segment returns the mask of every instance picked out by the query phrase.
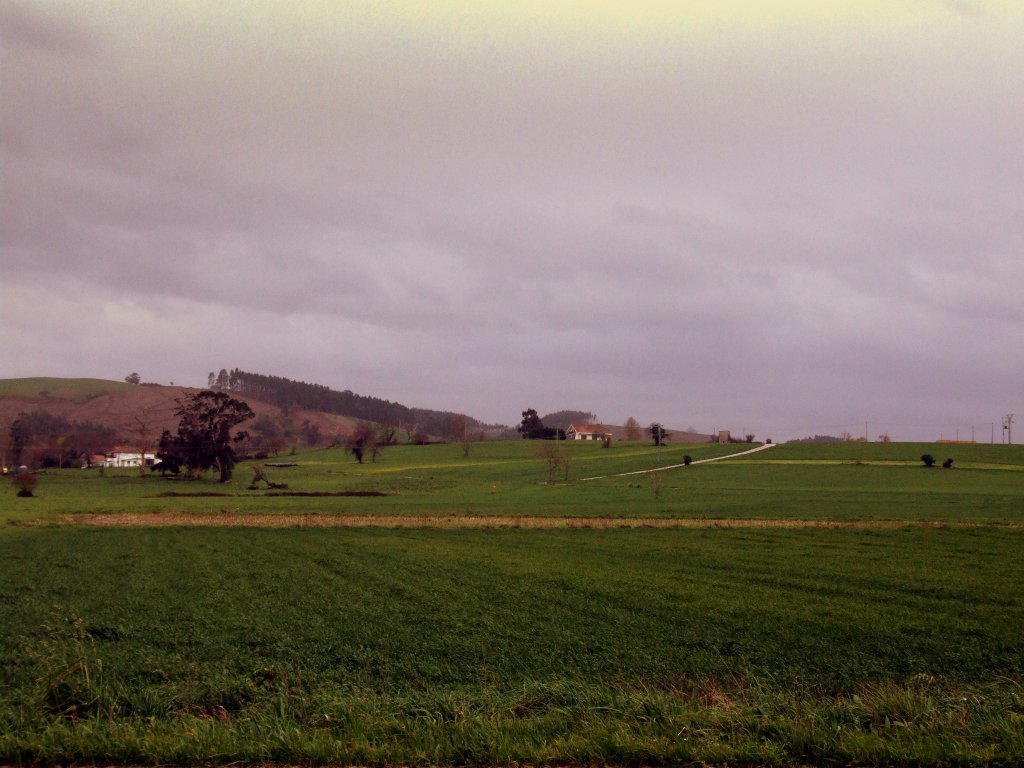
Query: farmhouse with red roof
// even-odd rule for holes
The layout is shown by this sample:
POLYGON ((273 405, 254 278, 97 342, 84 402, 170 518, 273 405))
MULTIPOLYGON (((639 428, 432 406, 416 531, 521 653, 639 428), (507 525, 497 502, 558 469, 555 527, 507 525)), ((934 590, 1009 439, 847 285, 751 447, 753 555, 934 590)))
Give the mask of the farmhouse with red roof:
POLYGON ((601 424, 570 424, 565 433, 568 440, 601 440, 612 437, 612 430, 601 424))

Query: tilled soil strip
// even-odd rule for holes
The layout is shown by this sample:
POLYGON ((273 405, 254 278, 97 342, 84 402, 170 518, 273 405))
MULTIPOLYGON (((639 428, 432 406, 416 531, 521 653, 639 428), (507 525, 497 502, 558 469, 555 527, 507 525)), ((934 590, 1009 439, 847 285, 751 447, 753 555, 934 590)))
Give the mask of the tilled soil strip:
POLYGON ((784 519, 660 518, 472 516, 359 516, 247 514, 222 513, 216 514, 155 513, 134 514, 72 514, 61 517, 64 522, 83 525, 118 527, 159 527, 180 526, 203 527, 319 528, 350 527, 477 529, 497 528, 512 529, 711 528, 858 529, 895 529, 909 527, 957 528, 986 526, 991 524, 938 521, 879 520, 863 521, 832 521, 784 519))

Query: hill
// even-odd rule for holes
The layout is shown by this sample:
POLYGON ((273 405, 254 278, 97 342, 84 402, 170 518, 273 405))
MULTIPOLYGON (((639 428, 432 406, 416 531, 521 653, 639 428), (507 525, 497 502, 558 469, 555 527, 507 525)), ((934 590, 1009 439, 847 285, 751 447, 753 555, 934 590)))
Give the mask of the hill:
MULTIPOLYGON (((84 378, 35 377, 0 380, 0 449, 9 448, 8 427, 24 413, 32 427, 34 463, 63 465, 83 455, 105 451, 119 444, 136 445, 142 440, 154 445, 163 431, 177 428, 176 410, 180 399, 198 392, 198 388, 84 378)), ((433 439, 462 435, 466 424, 474 433, 495 437, 508 436, 508 428, 484 424, 461 413, 408 407, 395 402, 278 377, 249 373, 236 369, 211 378, 212 384, 247 402, 257 416, 242 427, 251 435, 248 451, 277 453, 298 447, 337 443, 350 433, 359 420, 395 427, 396 439, 433 439)), ((706 443, 712 436, 670 429, 672 443, 706 443)), ((585 412, 562 411, 548 417, 576 418, 593 415, 585 412)), ((626 438, 624 427, 608 425, 616 442, 626 438)), ((649 439, 644 427, 641 441, 649 439)))
MULTIPOLYGON (((147 384, 138 385, 98 379, 72 379, 37 377, 0 380, 0 448, 7 443, 9 425, 25 413, 37 428, 33 437, 33 448, 36 453, 66 453, 66 437, 73 433, 79 435, 80 451, 104 451, 119 443, 136 444, 142 431, 153 445, 164 430, 176 430, 178 420, 174 413, 178 406, 177 400, 200 391, 196 388, 147 384)), ((348 435, 357 420, 340 414, 331 414, 303 408, 293 408, 287 414, 278 405, 246 397, 257 417, 244 426, 254 437, 254 448, 258 449, 263 436, 277 442, 270 448, 275 452, 285 446, 301 442, 307 445, 319 440, 329 441, 348 435)), ((37 456, 38 463, 44 463, 44 456, 37 456)))
POLYGON ((287 411, 297 407, 332 414, 338 414, 405 430, 411 439, 414 432, 429 435, 457 436, 463 434, 467 428, 474 431, 487 430, 491 432, 505 430, 501 425, 486 425, 462 413, 410 407, 400 403, 377 397, 356 394, 350 390, 334 390, 322 385, 234 369, 229 374, 223 368, 218 376, 210 375, 210 383, 246 399, 252 398, 273 404, 287 411))
POLYGON ((89 378, 76 379, 45 377, 34 377, 0 380, 0 398, 43 399, 54 398, 79 403, 84 403, 98 396, 131 391, 136 386, 128 383, 89 378))

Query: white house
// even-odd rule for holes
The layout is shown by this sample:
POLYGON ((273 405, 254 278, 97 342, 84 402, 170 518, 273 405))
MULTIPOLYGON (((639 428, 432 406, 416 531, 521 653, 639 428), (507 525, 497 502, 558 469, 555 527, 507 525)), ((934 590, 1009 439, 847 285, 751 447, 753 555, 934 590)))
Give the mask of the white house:
POLYGON ((612 431, 602 424, 570 424, 565 433, 568 440, 601 440, 612 437, 612 431))
POLYGON ((139 467, 141 462, 144 461, 146 466, 152 466, 156 460, 155 452, 147 451, 140 455, 139 449, 128 447, 115 447, 106 453, 104 463, 105 467, 114 468, 139 467))

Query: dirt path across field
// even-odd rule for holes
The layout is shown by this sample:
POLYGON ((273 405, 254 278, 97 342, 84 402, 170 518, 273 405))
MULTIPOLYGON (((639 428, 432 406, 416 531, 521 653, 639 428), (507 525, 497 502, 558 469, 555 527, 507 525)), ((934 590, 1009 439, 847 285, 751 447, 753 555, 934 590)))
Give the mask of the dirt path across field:
POLYGON ((937 521, 880 520, 866 521, 830 521, 787 519, 666 518, 565 517, 469 516, 361 516, 245 514, 227 513, 202 514, 153 512, 117 514, 76 514, 63 516, 62 521, 69 524, 111 527, 208 527, 319 528, 354 527, 465 529, 592 529, 635 528, 804 529, 895 529, 912 527, 939 528, 985 527, 992 524, 937 521))
MULTIPOLYGON (((688 466, 683 463, 673 465, 601 476, 588 477, 578 479, 582 481, 596 480, 610 478, 649 474, 680 468, 688 466)), ((704 459, 691 462, 689 466, 725 460, 747 455, 770 449, 775 447, 776 443, 767 443, 738 453, 704 459)))

